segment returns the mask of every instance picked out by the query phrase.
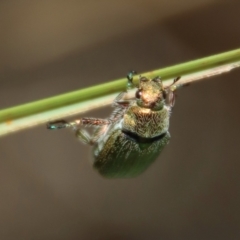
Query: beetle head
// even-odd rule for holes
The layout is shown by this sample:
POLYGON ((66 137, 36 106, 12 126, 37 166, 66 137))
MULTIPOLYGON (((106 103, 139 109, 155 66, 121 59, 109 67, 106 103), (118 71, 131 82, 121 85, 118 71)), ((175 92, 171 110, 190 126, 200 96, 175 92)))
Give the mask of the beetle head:
POLYGON ((158 77, 157 77, 153 79, 149 79, 145 77, 140 77, 138 90, 137 90, 135 95, 137 103, 140 107, 148 108, 153 110, 157 110, 161 109, 164 105, 166 96, 167 94, 165 90, 162 82, 160 78, 158 77))

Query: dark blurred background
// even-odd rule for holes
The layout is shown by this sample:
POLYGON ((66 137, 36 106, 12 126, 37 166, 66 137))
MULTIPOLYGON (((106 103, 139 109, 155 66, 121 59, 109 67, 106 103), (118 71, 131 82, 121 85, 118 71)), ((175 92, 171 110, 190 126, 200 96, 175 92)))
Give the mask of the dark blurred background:
MULTIPOLYGON (((0 239, 7 240, 49 239, 54 240, 68 239, 99 240, 192 239, 196 240, 221 239, 240 239, 240 166, 239 131, 240 113, 239 109, 240 69, 193 85, 179 90, 171 121, 171 140, 159 159, 142 175, 134 179, 107 180, 101 177, 91 166, 91 148, 78 142, 70 130, 52 132, 41 126, 0 138, 0 239)), ((0 8, 0 108, 3 108, 71 91, 125 76, 129 70, 134 69, 141 72, 171 65, 238 48, 240 42, 239 19, 240 1, 201 0, 197 1, 187 0, 98 1, 54 0, 33 1, 27 0, 1 0, 0 8)), ((110 107, 89 113, 86 116, 105 117, 111 112, 110 107)))

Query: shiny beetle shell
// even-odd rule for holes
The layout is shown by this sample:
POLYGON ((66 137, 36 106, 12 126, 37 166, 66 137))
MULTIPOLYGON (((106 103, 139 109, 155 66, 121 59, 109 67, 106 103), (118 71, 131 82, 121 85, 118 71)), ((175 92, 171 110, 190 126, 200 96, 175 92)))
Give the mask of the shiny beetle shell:
POLYGON ((106 140, 102 149, 98 149, 98 143, 94 148, 94 167, 98 170, 100 174, 106 177, 113 178, 119 178, 134 177, 140 174, 148 168, 151 164, 159 155, 165 146, 168 142, 170 138, 170 134, 168 132, 149 141, 147 140, 138 139, 136 136, 132 136, 123 132, 119 129, 112 131, 108 138, 106 140))

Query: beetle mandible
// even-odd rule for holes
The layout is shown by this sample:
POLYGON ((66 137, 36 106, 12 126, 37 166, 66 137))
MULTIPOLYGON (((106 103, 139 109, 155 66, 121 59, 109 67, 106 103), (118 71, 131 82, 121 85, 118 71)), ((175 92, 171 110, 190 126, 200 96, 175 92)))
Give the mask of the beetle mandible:
POLYGON ((121 178, 134 177, 140 174, 150 166, 153 161, 157 158, 170 139, 169 128, 169 123, 171 110, 174 105, 175 99, 174 92, 182 85, 176 82, 181 78, 179 77, 175 78, 172 84, 166 87, 163 86, 162 80, 158 77, 151 79, 143 76, 139 76, 139 85, 136 87, 135 98, 126 100, 125 99, 127 93, 131 88, 135 88, 133 81, 133 77, 136 72, 132 70, 127 76, 127 90, 119 94, 111 104, 115 108, 110 117, 105 119, 95 118, 81 118, 71 122, 67 122, 63 120, 48 123, 46 128, 51 129, 72 128, 75 130, 77 138, 82 142, 93 146, 93 150, 94 160, 93 165, 99 172, 102 175, 109 178, 121 178), (91 135, 81 126, 86 126, 94 127, 96 131, 91 135))

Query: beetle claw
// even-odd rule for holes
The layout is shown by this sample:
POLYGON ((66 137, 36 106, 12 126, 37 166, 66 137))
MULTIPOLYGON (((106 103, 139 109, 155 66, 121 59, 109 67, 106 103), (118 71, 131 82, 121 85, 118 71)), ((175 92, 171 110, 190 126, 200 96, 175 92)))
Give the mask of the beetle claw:
POLYGON ((58 120, 60 121, 51 122, 47 123, 47 129, 54 130, 65 128, 67 127, 68 123, 64 120, 58 120))

